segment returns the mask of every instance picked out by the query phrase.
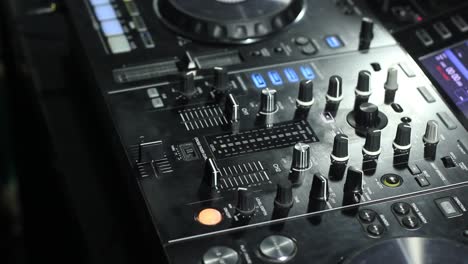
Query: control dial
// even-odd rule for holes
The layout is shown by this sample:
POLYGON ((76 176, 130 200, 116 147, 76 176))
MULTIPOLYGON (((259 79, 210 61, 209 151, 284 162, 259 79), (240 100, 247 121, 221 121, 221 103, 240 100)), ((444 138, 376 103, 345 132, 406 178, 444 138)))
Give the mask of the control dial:
POLYGON ((278 206, 282 208, 288 208, 292 206, 293 204, 293 196, 292 183, 288 180, 283 178, 277 185, 277 191, 275 199, 275 206, 278 206))
POLYGON ((301 108, 310 108, 313 104, 315 100, 314 99, 314 89, 313 82, 310 80, 305 80, 300 82, 298 98, 296 100, 296 102, 297 106, 301 108))
POLYGON ((255 200, 252 192, 246 188, 239 188, 237 194, 237 208, 236 206, 237 211, 243 215, 248 215, 246 216, 253 214, 255 210, 255 200))
POLYGON ((278 110, 277 103, 277 91, 273 89, 266 88, 261 91, 260 114, 270 114, 274 113, 278 110))
POLYGON ((348 145, 349 140, 347 135, 343 134, 337 134, 334 139, 332 154, 330 155, 332 163, 333 162, 346 162, 349 160, 348 145))
POLYGON ((328 179, 320 173, 316 173, 313 178, 311 190, 309 195, 309 199, 311 199, 319 201, 328 201, 329 197, 329 188, 328 179))
POLYGON ((393 147, 397 150, 409 150, 411 147, 411 133, 412 129, 410 124, 404 123, 400 123, 398 126, 395 139, 394 138, 393 147))
POLYGON ((332 103, 340 103, 343 98, 342 79, 340 76, 334 75, 335 76, 331 76, 329 80, 329 84, 326 96, 327 102, 332 103))

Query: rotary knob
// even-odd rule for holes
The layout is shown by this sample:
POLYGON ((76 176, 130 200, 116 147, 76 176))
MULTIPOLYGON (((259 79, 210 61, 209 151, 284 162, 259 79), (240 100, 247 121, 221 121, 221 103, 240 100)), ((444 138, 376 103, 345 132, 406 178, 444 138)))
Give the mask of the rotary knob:
POLYGON ((190 98, 196 94, 195 80, 196 72, 194 71, 190 71, 185 73, 182 75, 182 80, 181 91, 180 89, 181 94, 185 96, 190 98))
POLYGON ((370 45, 374 37, 374 23, 370 18, 364 17, 361 22, 361 26, 359 38, 359 50, 366 50, 370 48, 370 45))
POLYGON ((277 190, 275 200, 275 206, 277 206, 283 208, 288 208, 292 206, 293 204, 293 195, 292 184, 289 180, 282 178, 282 179, 277 185, 277 190))
POLYGON ((358 110, 356 114, 356 122, 359 127, 364 128, 376 128, 379 124, 379 110, 377 106, 371 103, 362 103, 358 108, 358 110))
POLYGON ((359 96, 368 97, 372 94, 370 84, 371 78, 371 73, 368 71, 364 70, 359 72, 357 85, 355 91, 356 95, 359 96))
POLYGON ((395 96, 397 91, 399 87, 398 80, 398 69, 394 67, 390 67, 387 72, 387 77, 386 81, 384 85, 385 91, 385 103, 390 104, 390 103, 394 102, 395 96))
POLYGON ((326 96, 327 101, 331 103, 339 103, 343 98, 342 79, 340 76, 335 75, 330 77, 329 82, 328 90, 326 96))
POLYGON ((314 176, 312 183, 311 192, 310 190, 309 198, 314 200, 321 201, 328 201, 329 197, 329 188, 328 179, 320 173, 316 173, 314 176))
POLYGON ((252 192, 246 188, 239 188, 237 194, 237 208, 236 206, 237 211, 243 215, 250 215, 254 213, 255 209, 255 202, 254 197, 252 192))
POLYGON ((346 194, 362 194, 363 190, 363 172, 360 170, 352 166, 348 168, 347 173, 346 181, 345 182, 343 192, 346 194))
POLYGON ((431 120, 427 122, 425 133, 423 137, 423 139, 424 143, 429 144, 437 144, 439 141, 439 127, 438 122, 434 120, 431 120))
POLYGON ((263 89, 261 93, 260 112, 262 114, 271 114, 276 112, 278 108, 277 107, 277 99, 276 95, 277 91, 273 89, 266 88, 264 89, 263 89))
POLYGON ((315 100, 314 99, 314 91, 313 82, 310 80, 305 80, 300 82, 298 98, 296 100, 296 102, 297 106, 303 108, 310 108, 313 104, 315 100))
POLYGON ((332 162, 346 162, 349 160, 348 145, 349 139, 347 135, 343 134, 339 134, 335 136, 334 141, 331 157, 332 162))
POLYGON ((366 135, 366 139, 365 144, 363 147, 363 152, 365 155, 372 156, 379 156, 382 150, 381 149, 381 131, 379 130, 370 130, 366 135))
POLYGON ((298 143, 294 146, 293 153, 292 166, 292 170, 304 170, 309 168, 310 166, 310 147, 308 144, 302 143, 298 143))
POLYGON ((396 136, 393 143, 394 148, 398 150, 407 150, 411 148, 411 133, 412 129, 410 125, 411 124, 404 123, 400 123, 397 128, 396 136))
POLYGON ((214 70, 214 88, 218 91, 224 91, 228 89, 229 85, 229 80, 227 72, 225 68, 221 67, 215 67, 214 70))

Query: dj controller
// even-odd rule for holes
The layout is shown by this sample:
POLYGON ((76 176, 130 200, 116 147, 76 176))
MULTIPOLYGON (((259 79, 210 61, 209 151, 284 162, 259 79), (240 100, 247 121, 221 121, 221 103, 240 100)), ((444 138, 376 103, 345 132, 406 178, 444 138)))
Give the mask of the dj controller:
POLYGON ((76 34, 76 53, 82 69, 81 76, 90 83, 85 89, 93 92, 99 114, 109 125, 108 140, 113 143, 115 156, 122 158, 114 165, 126 175, 129 186, 140 198, 137 202, 150 226, 155 248, 162 246, 167 263, 180 264, 315 263, 468 263, 468 1, 376 0, 372 1, 326 0, 66 0, 65 4, 76 34))

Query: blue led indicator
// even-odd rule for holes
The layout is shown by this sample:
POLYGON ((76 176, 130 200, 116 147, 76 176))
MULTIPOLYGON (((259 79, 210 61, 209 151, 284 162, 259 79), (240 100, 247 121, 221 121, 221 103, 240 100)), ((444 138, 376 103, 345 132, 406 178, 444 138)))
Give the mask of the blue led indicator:
POLYGON ((283 81, 280 75, 277 71, 269 71, 268 74, 270 79, 273 84, 279 86, 277 85, 282 85, 283 83, 283 81))
POLYGON ((99 5, 94 7, 97 19, 100 21, 108 20, 112 19, 116 19, 116 15, 115 11, 111 5, 106 4, 104 5, 99 5))
POLYGON ((257 88, 265 88, 267 85, 265 80, 262 75, 258 73, 255 73, 251 75, 251 77, 254 83, 257 88))
POLYGON ((94 6, 98 5, 109 4, 109 0, 90 0, 91 4, 94 6))
POLYGON ((329 47, 334 49, 342 47, 343 45, 340 39, 336 36, 328 36, 327 38, 326 36, 326 41, 329 47))
POLYGON ((289 81, 290 82, 292 83, 299 82, 299 77, 295 71, 293 70, 295 69, 290 68, 286 68, 285 67, 284 72, 286 76, 289 81))
POLYGON ((301 66, 300 69, 302 74, 306 79, 311 80, 315 79, 315 73, 312 68, 311 66, 305 65, 303 66, 301 66))

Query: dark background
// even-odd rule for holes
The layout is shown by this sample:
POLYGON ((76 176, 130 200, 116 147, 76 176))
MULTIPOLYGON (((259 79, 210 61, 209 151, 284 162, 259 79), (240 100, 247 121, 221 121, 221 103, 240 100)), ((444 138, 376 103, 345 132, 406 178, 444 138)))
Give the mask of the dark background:
POLYGON ((84 89, 85 84, 75 64, 69 29, 59 2, 57 11, 48 10, 51 1, 27 0, 1 0, 0 6, 0 145, 0 263, 139 263, 144 260, 139 251, 145 243, 140 236, 132 209, 126 195, 127 188, 123 183, 114 180, 118 172, 112 170, 110 148, 106 144, 94 112, 84 89))

